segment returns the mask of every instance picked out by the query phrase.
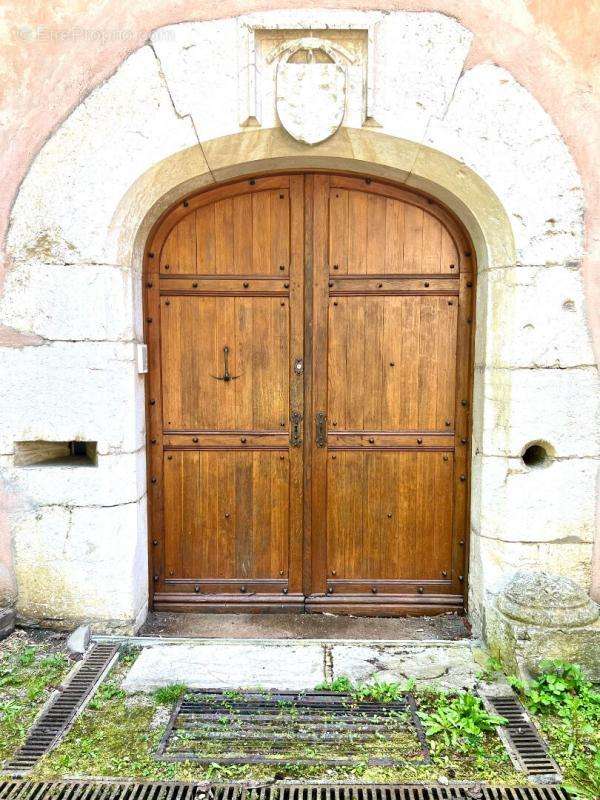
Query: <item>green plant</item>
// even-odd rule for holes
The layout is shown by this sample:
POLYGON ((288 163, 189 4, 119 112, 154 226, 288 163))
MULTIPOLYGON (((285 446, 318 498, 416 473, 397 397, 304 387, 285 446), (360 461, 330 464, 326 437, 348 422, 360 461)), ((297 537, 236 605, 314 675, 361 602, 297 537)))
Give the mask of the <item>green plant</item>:
POLYGON ((345 676, 340 676, 329 682, 323 682, 315 687, 317 691, 329 691, 343 693, 350 693, 353 689, 353 685, 350 679, 345 676))
POLYGON ((600 695, 585 677, 580 666, 562 661, 543 661, 540 666, 541 674, 528 685, 514 678, 509 679, 512 685, 519 693, 531 711, 537 714, 555 714, 559 716, 571 716, 574 712, 587 719, 600 721, 600 695))
POLYGON ((501 659, 494 657, 489 657, 482 671, 478 675, 479 680, 489 683, 493 682, 497 675, 503 673, 503 665, 501 659))
POLYGON ((540 674, 528 685, 514 678, 509 679, 530 711, 537 716, 537 721, 550 744, 551 752, 558 762, 572 796, 583 798, 600 798, 600 694, 585 676, 579 666, 562 661, 542 661, 540 674))
POLYGON ((127 694, 114 681, 107 681, 99 686, 94 696, 91 700, 89 704, 90 709, 97 710, 101 708, 109 701, 117 698, 120 699, 124 698, 127 694))
POLYGON ((156 702, 161 705, 170 705, 177 702, 186 689, 184 685, 175 683, 156 689, 153 694, 153 697, 156 702))
POLYGON ((399 683, 374 681, 374 683, 357 685, 352 691, 353 698, 359 701, 367 701, 369 700, 381 703, 388 703, 397 701, 407 691, 399 683))
POLYGON ((354 685, 348 677, 344 676, 339 676, 331 682, 326 682, 319 685, 315 688, 318 690, 330 691, 349 694, 357 701, 371 701, 383 703, 394 702, 398 700, 402 695, 414 688, 415 680, 409 680, 403 685, 396 682, 385 682, 376 680, 371 683, 363 683, 354 685))
POLYGON ((481 699, 470 693, 463 693, 453 697, 441 694, 435 702, 433 710, 429 712, 420 711, 419 715, 423 723, 427 735, 433 739, 434 743, 441 744, 447 748, 453 748, 461 750, 475 750, 481 747, 485 734, 494 730, 496 726, 506 724, 507 720, 500 716, 489 714, 484 707, 481 699))

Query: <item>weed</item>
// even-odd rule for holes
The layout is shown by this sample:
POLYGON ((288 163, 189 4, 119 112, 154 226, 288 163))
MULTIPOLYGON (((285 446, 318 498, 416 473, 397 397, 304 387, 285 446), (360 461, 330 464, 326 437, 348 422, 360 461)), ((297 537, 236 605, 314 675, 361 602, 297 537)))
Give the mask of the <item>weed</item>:
POLYGON ((403 685, 396 682, 385 682, 376 680, 371 683, 363 683, 354 685, 347 676, 339 676, 332 681, 319 684, 315 689, 349 694, 355 700, 360 702, 369 701, 384 703, 396 702, 407 692, 412 690, 415 684, 414 680, 409 680, 403 685))
POLYGON ((154 691, 153 696, 156 702, 161 705, 171 705, 178 701, 181 696, 186 690, 186 686, 175 683, 159 688, 154 691))
POLYGON ((430 713, 424 711, 418 712, 427 734, 433 739, 435 744, 441 744, 446 748, 460 749, 464 752, 475 751, 481 748, 485 734, 494 730, 496 726, 506 724, 507 720, 502 717, 490 714, 486 711, 480 698, 470 693, 463 693, 452 697, 440 695, 434 708, 430 713))
POLYGON ((530 711, 537 715, 537 721, 550 744, 551 752, 558 762, 574 796, 594 798, 600 797, 600 694, 586 678, 579 666, 560 661, 546 661, 541 664, 541 673, 529 686, 512 677, 510 681, 530 711))
POLYGON ((478 679, 487 683, 493 682, 498 675, 503 673, 503 665, 500 659, 493 657, 489 657, 483 670, 477 675, 478 679))
POLYGON ((51 690, 60 684, 68 669, 69 663, 64 654, 47 654, 43 648, 21 643, 14 651, 5 653, 0 659, 0 761, 9 756, 23 741, 31 723, 42 705, 47 699, 51 690))

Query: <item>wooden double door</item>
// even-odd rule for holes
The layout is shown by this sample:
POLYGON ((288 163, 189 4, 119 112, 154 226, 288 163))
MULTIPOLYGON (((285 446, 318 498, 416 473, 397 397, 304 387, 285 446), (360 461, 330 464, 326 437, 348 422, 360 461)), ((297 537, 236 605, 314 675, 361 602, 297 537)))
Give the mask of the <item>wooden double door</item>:
POLYGON ((148 402, 151 589, 153 607, 164 610, 299 610, 373 614, 427 613, 463 607, 467 537, 471 328, 474 263, 467 240, 449 213, 435 201, 374 179, 309 173, 263 176, 224 185, 186 199, 160 221, 150 239, 146 261, 146 331, 149 348, 148 402))

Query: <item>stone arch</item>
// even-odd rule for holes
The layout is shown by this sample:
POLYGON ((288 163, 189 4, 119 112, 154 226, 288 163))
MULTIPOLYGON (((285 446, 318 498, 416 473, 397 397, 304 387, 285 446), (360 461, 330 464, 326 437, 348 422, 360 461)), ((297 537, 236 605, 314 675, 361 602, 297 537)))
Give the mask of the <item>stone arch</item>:
MULTIPOLYGON (((476 309, 476 356, 485 361, 487 327, 488 323, 486 277, 491 269, 516 263, 516 254, 513 233, 506 211, 490 187, 474 172, 447 155, 429 148, 416 150, 414 143, 370 130, 343 129, 329 141, 320 146, 302 149, 279 128, 222 137, 178 153, 151 168, 136 181, 121 200, 107 231, 107 250, 118 263, 131 263, 137 284, 141 281, 144 248, 152 229, 165 212, 185 196, 215 184, 249 175, 297 169, 328 169, 366 174, 387 179, 435 197, 450 209, 463 225, 474 247, 480 276, 476 309)), ((475 372, 473 419, 473 443, 481 442, 483 436, 484 415, 483 400, 484 390, 481 370, 475 372)), ((477 573, 469 586, 471 617, 478 618, 485 599, 484 577, 477 573)), ((472 530, 470 561, 480 563, 479 520, 475 518, 472 530)), ((474 459, 472 479, 476 486, 481 480, 478 461, 474 459)), ((479 506, 474 502, 471 514, 479 514, 479 506)))

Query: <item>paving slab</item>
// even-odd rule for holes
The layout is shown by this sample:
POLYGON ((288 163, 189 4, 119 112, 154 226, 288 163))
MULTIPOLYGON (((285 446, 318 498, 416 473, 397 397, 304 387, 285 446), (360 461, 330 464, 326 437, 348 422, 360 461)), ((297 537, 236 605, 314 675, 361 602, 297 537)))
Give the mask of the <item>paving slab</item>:
POLYGON ((295 644, 231 643, 222 641, 218 643, 201 643, 185 645, 161 645, 144 648, 123 681, 123 689, 129 693, 142 692, 151 692, 160 687, 177 683, 193 688, 271 688, 297 690, 312 689, 325 679, 323 648, 317 644, 295 644))
POLYGON ((469 641, 462 642, 407 642, 396 645, 365 644, 361 645, 339 644, 333 645, 330 650, 332 677, 346 676, 356 683, 377 681, 390 682, 403 682, 409 679, 414 679, 418 686, 432 686, 446 690, 471 689, 475 685, 477 675, 482 667, 476 662, 474 649, 469 641))

